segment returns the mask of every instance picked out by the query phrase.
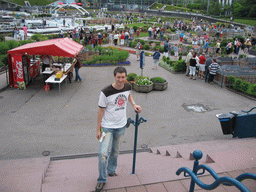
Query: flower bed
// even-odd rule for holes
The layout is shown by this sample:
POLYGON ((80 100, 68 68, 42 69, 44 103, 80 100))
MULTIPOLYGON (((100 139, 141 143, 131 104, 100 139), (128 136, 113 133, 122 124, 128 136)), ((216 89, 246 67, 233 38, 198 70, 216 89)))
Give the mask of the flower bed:
POLYGON ((130 65, 130 61, 126 61, 124 62, 120 62, 112 64, 110 63, 103 63, 91 64, 85 63, 81 65, 83 66, 103 66, 118 65, 130 65))

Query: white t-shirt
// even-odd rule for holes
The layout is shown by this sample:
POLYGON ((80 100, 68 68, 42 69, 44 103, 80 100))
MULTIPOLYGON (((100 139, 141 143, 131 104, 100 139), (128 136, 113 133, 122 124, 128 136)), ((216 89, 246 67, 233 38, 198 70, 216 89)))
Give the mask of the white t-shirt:
POLYGON ((120 90, 115 89, 112 85, 108 86, 102 90, 100 94, 98 106, 101 108, 105 108, 105 110, 104 115, 102 119, 101 126, 105 128, 121 128, 125 126, 127 122, 126 111, 127 104, 129 95, 130 95, 131 89, 131 85, 127 83, 125 83, 124 88, 120 90))

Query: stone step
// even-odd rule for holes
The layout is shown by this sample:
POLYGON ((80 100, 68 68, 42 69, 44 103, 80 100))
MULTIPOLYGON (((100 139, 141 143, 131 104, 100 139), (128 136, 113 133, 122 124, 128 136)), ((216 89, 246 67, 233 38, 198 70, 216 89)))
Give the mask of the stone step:
POLYGON ((164 155, 164 156, 169 155, 175 158, 183 158, 187 160, 193 160, 193 151, 197 149, 202 151, 203 153, 203 157, 201 161, 201 162, 206 163, 210 163, 212 162, 209 157, 208 153, 214 153, 220 151, 224 152, 227 151, 248 148, 255 148, 256 146, 255 138, 252 138, 248 139, 240 139, 224 140, 208 141, 195 143, 178 145, 163 146, 159 147, 152 148, 150 149, 152 153, 164 155))
POLYGON ((24 159, 6 160, 0 161, 0 191, 9 192, 17 191, 20 192, 41 192, 42 183, 44 179, 46 172, 48 166, 50 161, 50 157, 47 157, 43 158, 38 158, 24 159))

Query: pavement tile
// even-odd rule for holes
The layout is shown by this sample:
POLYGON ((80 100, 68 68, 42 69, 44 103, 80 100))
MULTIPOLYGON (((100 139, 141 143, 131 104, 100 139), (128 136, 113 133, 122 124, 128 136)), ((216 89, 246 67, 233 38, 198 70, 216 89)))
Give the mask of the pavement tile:
POLYGON ((108 192, 127 192, 125 188, 120 188, 116 189, 112 189, 106 191, 108 192))
POLYGON ((168 192, 186 192, 189 190, 185 188, 182 183, 178 180, 179 181, 175 181, 163 182, 163 183, 168 192))
POLYGON ((154 184, 146 185, 145 186, 147 190, 147 192, 168 192, 163 184, 164 183, 158 183, 154 184))
POLYGON ((146 187, 142 185, 142 186, 129 187, 127 188, 126 189, 127 192, 147 192, 146 188, 144 188, 146 187))
MULTIPOLYGON (((183 179, 185 180, 181 180, 182 185, 187 189, 189 190, 191 181, 191 179, 183 179)), ((195 184, 195 190, 202 189, 197 185, 195 184)))

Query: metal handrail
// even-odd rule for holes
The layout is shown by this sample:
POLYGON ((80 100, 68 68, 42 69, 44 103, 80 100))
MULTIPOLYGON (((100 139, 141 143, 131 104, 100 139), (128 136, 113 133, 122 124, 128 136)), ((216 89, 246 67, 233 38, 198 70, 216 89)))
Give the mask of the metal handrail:
POLYGON ((221 184, 228 186, 233 186, 237 187, 240 191, 245 192, 250 192, 250 191, 246 186, 241 183, 242 180, 248 179, 252 179, 256 180, 256 174, 248 173, 246 173, 242 174, 235 178, 227 177, 219 177, 217 173, 210 167, 204 164, 200 165, 198 160, 202 158, 203 154, 200 150, 196 150, 192 153, 195 159, 193 169, 193 171, 188 168, 184 167, 181 168, 177 170, 176 175, 180 175, 183 171, 185 177, 191 177, 191 179, 190 192, 194 192, 195 184, 195 183, 200 187, 207 190, 212 190, 216 188, 221 184), (206 170, 212 175, 215 180, 213 183, 208 185, 202 182, 197 176, 199 175, 203 175, 205 173, 205 169, 206 170), (201 169, 204 170, 200 173, 196 173, 201 169))
POLYGON ((247 114, 253 110, 256 109, 256 107, 251 108, 249 111, 240 110, 244 113, 248 113, 247 114))

